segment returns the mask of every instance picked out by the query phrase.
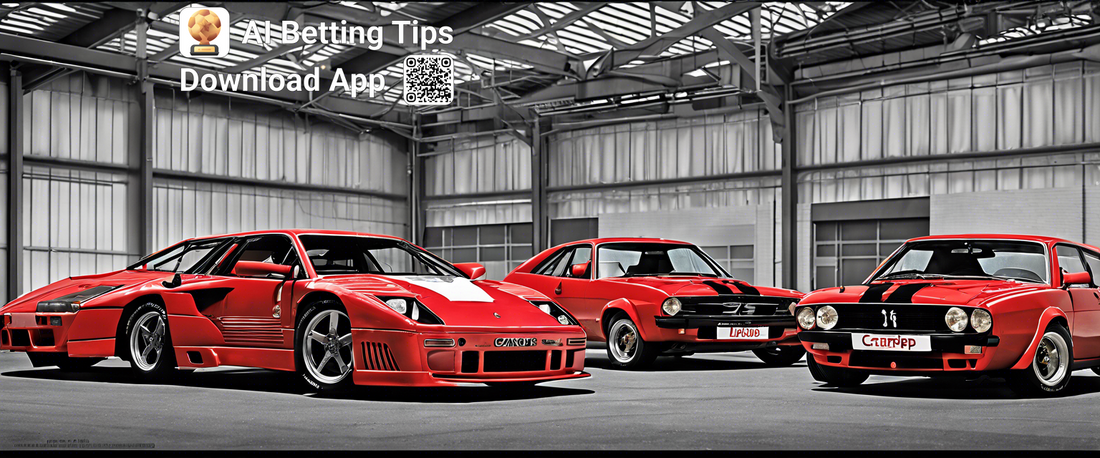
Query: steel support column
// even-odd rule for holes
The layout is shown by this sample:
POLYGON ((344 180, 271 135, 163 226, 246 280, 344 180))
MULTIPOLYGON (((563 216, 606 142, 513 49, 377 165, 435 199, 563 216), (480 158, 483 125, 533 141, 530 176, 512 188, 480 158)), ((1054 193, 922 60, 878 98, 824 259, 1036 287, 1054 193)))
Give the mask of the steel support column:
MULTIPOLYGON (((409 186, 409 239, 412 243, 422 246, 424 245, 425 224, 426 213, 424 207, 425 184, 424 179, 424 159, 419 156, 420 142, 409 138, 408 166, 409 186)), ((416 137, 422 134, 420 125, 422 120, 419 114, 414 114, 413 125, 413 136, 416 137)))
POLYGON ((5 303, 20 295, 22 287, 22 273, 23 193, 22 181, 23 169, 23 91, 22 74, 17 68, 17 64, 13 62, 10 68, 10 76, 8 90, 8 117, 9 121, 8 132, 8 168, 7 237, 7 296, 5 303))
POLYGON ((148 58, 146 44, 146 38, 149 25, 147 21, 141 19, 136 27, 137 35, 137 47, 136 51, 140 109, 139 125, 133 134, 138 142, 138 147, 133 149, 130 163, 133 170, 131 183, 134 206, 132 210, 130 233, 134 235, 137 242, 136 251, 143 256, 152 252, 155 248, 153 244, 153 156, 155 119, 154 108, 154 86, 148 79, 148 58))
POLYGON ((532 153, 531 203, 532 209, 532 236, 534 253, 540 252, 548 247, 549 236, 547 231, 548 227, 546 190, 547 180, 547 162, 548 155, 544 148, 545 142, 542 134, 541 117, 536 116, 533 121, 531 149, 532 153))
MULTIPOLYGON (((796 161, 797 155, 794 110, 790 103, 786 103, 783 111, 786 120, 786 128, 782 133, 781 154, 781 198, 782 202, 781 215, 782 230, 781 249, 781 259, 782 265, 781 286, 792 289, 796 289, 798 249, 797 236, 797 184, 796 161)), ((784 85, 785 99, 790 100, 792 94, 790 84, 784 85)))

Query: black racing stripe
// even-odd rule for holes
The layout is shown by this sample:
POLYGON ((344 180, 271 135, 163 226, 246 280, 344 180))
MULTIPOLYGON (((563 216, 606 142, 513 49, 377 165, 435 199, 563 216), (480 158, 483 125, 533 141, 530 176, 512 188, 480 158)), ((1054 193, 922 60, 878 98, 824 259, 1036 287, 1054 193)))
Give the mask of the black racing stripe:
POLYGON ((710 287, 716 291, 720 295, 731 295, 735 293, 728 287, 717 282, 713 281, 703 281, 702 283, 710 287))
POLYGON ((894 285, 888 282, 871 286, 860 296, 859 302, 864 303, 882 303, 882 294, 894 285))
POLYGON ((929 283, 918 283, 914 284, 909 284, 900 286, 883 302, 890 303, 911 303, 914 294, 922 289, 932 285, 929 283))
POLYGON ((734 282, 726 281, 726 283, 735 285, 744 295, 754 295, 759 296, 760 294, 759 290, 747 283, 748 282, 738 281, 734 282))

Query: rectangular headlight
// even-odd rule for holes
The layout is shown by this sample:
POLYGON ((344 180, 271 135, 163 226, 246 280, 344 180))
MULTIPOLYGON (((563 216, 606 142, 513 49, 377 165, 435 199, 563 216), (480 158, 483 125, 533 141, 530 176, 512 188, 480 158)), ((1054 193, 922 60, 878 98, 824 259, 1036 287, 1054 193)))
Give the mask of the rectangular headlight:
POLYGON ((49 301, 42 301, 37 304, 36 312, 75 312, 79 310, 80 305, 80 301, 70 301, 53 300, 49 301))
POLYGON ((124 285, 111 286, 107 285, 103 285, 86 289, 50 300, 38 302, 36 312, 77 312, 82 304, 94 298, 119 288, 124 285))
POLYGON ((586 338, 570 338, 568 339, 567 340, 567 345, 572 346, 582 346, 586 344, 586 338))
POLYGON ((456 342, 452 339, 427 339, 423 342, 425 347, 454 347, 456 342))

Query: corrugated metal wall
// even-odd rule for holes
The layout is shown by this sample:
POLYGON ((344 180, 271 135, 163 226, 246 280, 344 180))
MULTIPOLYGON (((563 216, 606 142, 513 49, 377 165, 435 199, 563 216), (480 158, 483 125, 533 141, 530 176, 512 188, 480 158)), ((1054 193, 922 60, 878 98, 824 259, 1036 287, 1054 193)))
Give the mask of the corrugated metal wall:
MULTIPOLYGON (((804 103, 796 108, 799 166, 830 164, 896 157, 906 157, 1005 150, 1008 157, 1011 150, 1100 142, 1100 62, 1076 62, 928 83, 900 85, 804 103)), ((813 203, 877 199, 998 190, 1081 187, 1083 178, 1081 163, 1096 160, 1089 154, 1054 154, 1036 157, 949 161, 945 162, 804 173, 799 176, 799 200, 813 203)))
MULTIPOLYGON (((407 236, 408 205, 405 201, 365 195, 357 190, 407 195, 408 181, 404 142, 377 135, 361 135, 330 124, 304 119, 267 105, 236 104, 225 98, 207 95, 189 97, 160 87, 155 96, 153 169, 197 174, 194 180, 157 177, 154 181, 153 215, 154 245, 159 248, 187 237, 256 229, 301 227, 350 230, 407 236), (325 186, 322 192, 279 189, 278 182, 325 186), (217 182, 217 176, 250 180, 242 185, 217 182)), ((138 144, 139 108, 134 87, 118 79, 76 73, 30 93, 24 98, 24 152, 28 160, 24 172, 24 279, 21 293, 68 276, 119 269, 142 254, 128 235, 137 222, 131 221, 128 161, 138 144)), ((0 152, 7 154, 7 96, 0 98, 0 152)))
MULTIPOLYGON (((22 293, 68 276, 106 271, 121 267, 138 255, 126 234, 131 223, 127 217, 127 173, 85 170, 64 165, 50 166, 28 164, 23 167, 23 280, 22 293)), ((80 74, 56 80, 44 88, 24 96, 24 155, 28 158, 45 158, 126 166, 131 149, 139 146, 131 139, 132 117, 138 110, 132 89, 121 81, 100 77, 86 77, 80 74)))

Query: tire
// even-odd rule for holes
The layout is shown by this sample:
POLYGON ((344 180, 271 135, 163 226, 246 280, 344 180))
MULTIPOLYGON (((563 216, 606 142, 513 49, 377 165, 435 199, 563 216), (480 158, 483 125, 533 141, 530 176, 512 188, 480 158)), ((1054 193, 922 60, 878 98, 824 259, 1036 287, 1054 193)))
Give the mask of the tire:
POLYGON ((1022 396, 1052 396, 1065 390, 1069 383, 1071 378, 1073 356, 1072 349, 1072 341, 1068 330, 1059 323, 1051 323, 1045 330, 1031 363, 1027 369, 1010 372, 1006 379, 1013 391, 1022 396))
POLYGON ((778 367, 789 366, 797 362, 806 354, 806 350, 800 345, 796 346, 781 346, 757 349, 752 350, 755 355, 769 367, 778 367))
POLYGON ((150 302, 140 306, 129 316, 125 330, 125 344, 126 359, 130 361, 131 368, 138 378, 146 381, 163 380, 177 374, 175 353, 172 346, 166 311, 163 305, 150 302))
POLYGON ((301 317, 296 331, 295 352, 296 368, 308 385, 317 390, 331 390, 346 389, 352 385, 352 374, 354 367, 350 319, 339 302, 331 300, 326 300, 305 307, 305 312, 301 317))
POLYGON ((817 364, 811 355, 808 359, 808 364, 812 376, 817 380, 823 382, 827 385, 839 387, 854 387, 859 385, 868 379, 869 374, 861 371, 844 368, 833 367, 817 364))
POLYGON ((651 342, 645 342, 638 331, 637 326, 630 318, 624 315, 617 315, 608 329, 607 352, 611 366, 615 368, 634 369, 645 367, 655 360, 659 352, 656 344, 651 342))

